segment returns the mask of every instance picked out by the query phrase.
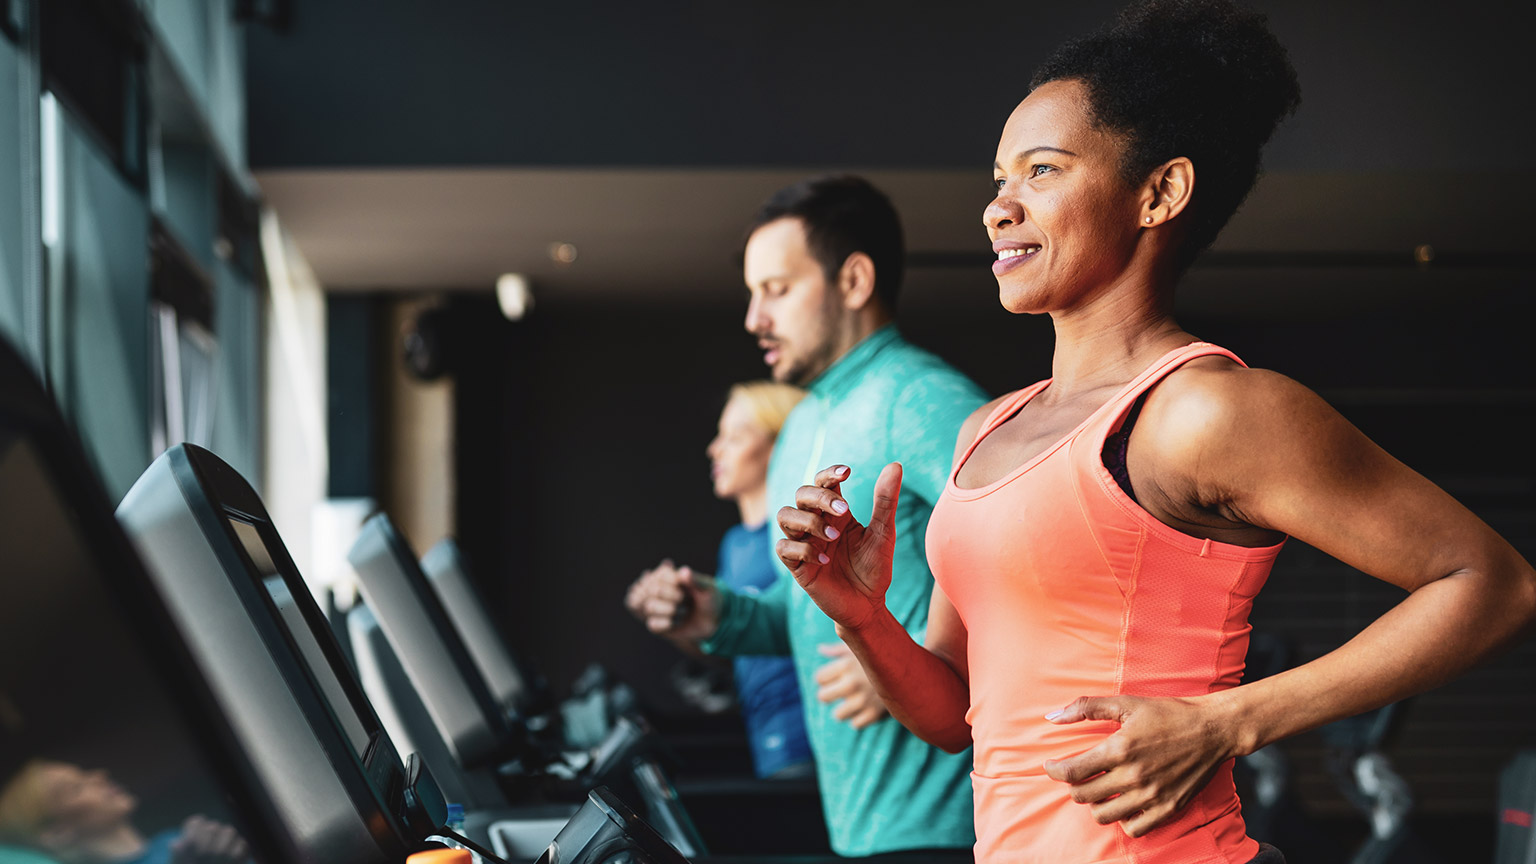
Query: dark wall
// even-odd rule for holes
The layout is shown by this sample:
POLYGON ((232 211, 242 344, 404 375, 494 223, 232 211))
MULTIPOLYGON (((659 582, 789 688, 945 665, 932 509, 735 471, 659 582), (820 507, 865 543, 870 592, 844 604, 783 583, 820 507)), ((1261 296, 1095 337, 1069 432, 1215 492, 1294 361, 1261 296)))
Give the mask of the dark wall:
MULTIPOLYGON (((733 508, 711 499, 703 451, 728 384, 763 374, 737 305, 544 306, 523 324, 509 324, 485 301, 466 305, 466 334, 485 361, 458 376, 460 524, 466 547, 489 577, 486 591, 512 639, 562 689, 585 663, 599 660, 662 706, 673 707, 665 674, 680 655, 632 621, 620 606, 625 586, 662 556, 711 569, 719 535, 736 519, 733 508)), ((1399 288, 1386 303, 1321 305, 1215 316, 1192 309, 1184 321, 1192 333, 1233 348, 1253 365, 1280 370, 1319 391, 1394 454, 1449 489, 1516 543, 1527 557, 1536 557, 1536 452, 1528 444, 1536 419, 1536 345, 1527 335, 1536 313, 1536 279, 1531 272, 1425 274, 1409 270, 1355 275, 1296 270, 1281 280, 1308 283, 1373 279, 1399 288)), ((1500 661, 1416 702, 1393 755, 1429 811, 1480 810, 1492 807, 1497 769, 1520 747, 1536 746, 1536 642, 1530 641, 1500 661)), ((1051 337, 1047 319, 1012 317, 991 303, 984 275, 956 279, 956 291, 945 300, 923 299, 902 310, 902 326, 913 340, 945 356, 994 394, 1049 376, 1051 337)), ((1284 553, 1253 615, 1255 627, 1290 640, 1301 662, 1341 645, 1403 594, 1294 542, 1284 553)), ((1289 743, 1308 799, 1339 811, 1346 807, 1324 769, 1316 735, 1289 743)), ((1252 272, 1195 273, 1206 289, 1251 290, 1252 272)))
POLYGON ((381 311, 378 301, 372 296, 329 294, 326 299, 326 346, 327 454, 328 462, 327 495, 334 498, 378 496, 377 478, 380 460, 377 436, 371 419, 382 414, 377 409, 382 385, 372 364, 381 351, 375 343, 381 311))
POLYGON ((586 663, 599 660, 649 694, 664 697, 666 668, 680 656, 645 632, 622 608, 623 589, 644 569, 668 556, 712 573, 719 537, 736 520, 735 507, 713 499, 704 452, 730 384, 761 375, 754 350, 729 309, 634 307, 542 308, 524 323, 508 324, 490 301, 462 303, 467 337, 479 343, 480 360, 457 376, 459 529, 466 551, 490 578, 485 592, 520 649, 561 691, 586 663))
MULTIPOLYGON (((250 159, 252 167, 441 165, 758 166, 965 167, 990 164, 1002 120, 1023 95, 1031 72, 1057 44, 1101 25, 1123 4, 1109 0, 1041 6, 996 0, 966 3, 731 2, 727 3, 505 2, 501 0, 294 0, 293 26, 283 33, 253 26, 248 39, 250 159)), ((1477 0, 1450 9, 1424 0, 1329 3, 1268 1, 1251 3, 1267 14, 1298 68, 1304 96, 1303 112, 1283 128, 1266 157, 1272 169, 1289 171, 1524 170, 1530 162, 1522 137, 1507 134, 1518 107, 1509 95, 1536 91, 1536 78, 1514 4, 1477 0)))

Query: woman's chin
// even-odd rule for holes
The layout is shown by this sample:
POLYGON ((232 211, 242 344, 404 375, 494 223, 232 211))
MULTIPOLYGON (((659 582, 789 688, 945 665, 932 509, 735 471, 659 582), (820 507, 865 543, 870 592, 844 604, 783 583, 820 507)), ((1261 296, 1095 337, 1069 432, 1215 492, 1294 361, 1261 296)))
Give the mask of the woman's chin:
POLYGON ((1049 311, 1039 302, 1040 298, 1032 292, 1020 290, 1011 290, 1006 286, 1000 285, 998 299, 1003 308, 1013 314, 1043 314, 1049 311))

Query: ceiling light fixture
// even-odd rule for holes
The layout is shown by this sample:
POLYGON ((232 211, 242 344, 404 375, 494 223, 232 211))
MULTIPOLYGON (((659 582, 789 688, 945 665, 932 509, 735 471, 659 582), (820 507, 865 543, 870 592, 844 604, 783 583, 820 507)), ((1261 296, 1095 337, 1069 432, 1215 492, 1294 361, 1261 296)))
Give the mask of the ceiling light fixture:
POLYGON ((496 284, 496 295, 501 312, 509 321, 520 321, 534 306, 534 299, 529 280, 525 275, 517 273, 506 273, 499 277, 496 284))

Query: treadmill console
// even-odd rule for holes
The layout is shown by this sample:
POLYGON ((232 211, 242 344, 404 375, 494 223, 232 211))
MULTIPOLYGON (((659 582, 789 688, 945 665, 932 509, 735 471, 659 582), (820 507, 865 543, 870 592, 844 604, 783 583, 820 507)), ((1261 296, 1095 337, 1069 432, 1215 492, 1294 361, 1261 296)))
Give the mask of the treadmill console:
POLYGON ((600 786, 590 792, 587 800, 538 860, 537 864, 687 864, 687 859, 665 840, 631 809, 605 787, 600 786))

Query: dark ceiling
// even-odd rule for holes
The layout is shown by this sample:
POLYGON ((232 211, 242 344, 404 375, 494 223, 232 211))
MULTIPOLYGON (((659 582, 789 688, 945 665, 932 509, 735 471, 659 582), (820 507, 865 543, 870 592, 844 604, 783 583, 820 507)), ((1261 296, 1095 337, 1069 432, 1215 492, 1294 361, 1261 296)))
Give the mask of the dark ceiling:
MULTIPOLYGON (((990 165, 996 135, 1034 67, 1054 45, 1105 22, 1120 4, 1103 0, 1067 3, 965 2, 927 3, 813 2, 514 2, 499 0, 292 0, 291 26, 284 33, 253 26, 248 40, 250 157, 253 169, 360 166, 857 166, 861 168, 957 168, 990 165)), ((1281 129, 1267 156, 1271 170, 1304 173, 1422 171, 1429 183, 1440 170, 1509 172, 1528 168, 1525 107, 1536 85, 1520 4, 1479 0, 1451 5, 1424 1, 1259 2, 1298 67, 1305 97, 1301 113, 1281 129)))
MULTIPOLYGON (((980 297, 992 289, 981 222, 998 131, 1035 67, 1056 44, 1108 21, 1120 4, 1103 0, 1055 4, 814 2, 515 2, 504 0, 293 0, 289 29, 248 28, 249 156, 262 190, 328 289, 413 291, 455 288, 488 291, 500 272, 530 275, 543 298, 739 299, 740 278, 732 259, 745 215, 771 190, 801 175, 834 167, 870 173, 902 210, 914 259, 913 295, 951 296, 956 279, 975 281, 980 297), (551 261, 548 248, 574 243, 581 258, 569 267, 551 261)), ((1195 291, 1201 308, 1243 303, 1266 314, 1301 281, 1338 294, 1359 294, 1358 268, 1325 272, 1310 262, 1319 253, 1408 259, 1416 244, 1431 244, 1447 263, 1468 252, 1485 256, 1475 279, 1502 282, 1488 260, 1512 264, 1529 284, 1532 180, 1525 109, 1536 82, 1527 36, 1513 4, 1475 0, 1450 7, 1426 2, 1259 2, 1298 68, 1304 103, 1267 150, 1267 175, 1215 247, 1224 253, 1268 255, 1266 269, 1284 273, 1271 292, 1195 291)))

